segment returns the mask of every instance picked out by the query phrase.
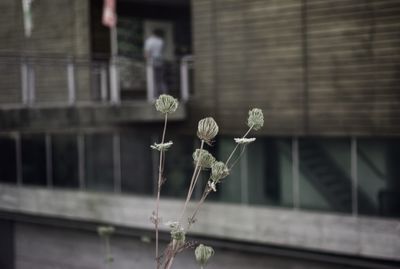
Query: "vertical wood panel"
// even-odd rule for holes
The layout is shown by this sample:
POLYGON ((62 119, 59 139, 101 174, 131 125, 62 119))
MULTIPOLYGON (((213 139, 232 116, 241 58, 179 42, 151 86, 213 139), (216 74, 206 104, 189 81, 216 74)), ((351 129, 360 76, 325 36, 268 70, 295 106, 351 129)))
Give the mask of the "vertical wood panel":
POLYGON ((260 132, 264 134, 363 135, 393 135, 400 134, 400 73, 400 3, 392 0, 376 1, 326 1, 316 0, 294 1, 290 0, 280 1, 203 0, 193 2, 194 28, 196 64, 196 94, 204 99, 200 104, 196 104, 197 114, 205 114, 213 105, 224 133, 237 133, 244 125, 239 119, 245 119, 249 107, 258 106, 264 110, 266 118, 266 127, 260 132))

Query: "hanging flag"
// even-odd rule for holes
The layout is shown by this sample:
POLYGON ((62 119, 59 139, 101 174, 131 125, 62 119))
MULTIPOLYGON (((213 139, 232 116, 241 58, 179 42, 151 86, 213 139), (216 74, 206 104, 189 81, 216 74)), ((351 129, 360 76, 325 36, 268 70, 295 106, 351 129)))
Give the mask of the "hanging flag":
POLYGON ((30 37, 32 32, 33 26, 32 14, 31 9, 31 5, 33 1, 34 0, 22 0, 23 15, 24 23, 24 29, 25 35, 26 37, 30 37))
POLYGON ((111 28, 116 26, 117 19, 116 10, 116 0, 104 0, 103 12, 102 17, 102 21, 103 25, 104 25, 111 28))

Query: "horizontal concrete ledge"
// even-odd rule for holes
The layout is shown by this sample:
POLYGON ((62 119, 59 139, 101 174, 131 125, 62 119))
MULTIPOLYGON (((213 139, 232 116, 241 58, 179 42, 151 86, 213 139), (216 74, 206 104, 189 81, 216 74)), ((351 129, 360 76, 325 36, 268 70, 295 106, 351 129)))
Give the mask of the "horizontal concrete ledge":
MULTIPOLYGON (((192 234, 216 238, 268 244, 363 257, 400 261, 400 221, 394 220, 319 213, 273 208, 215 203, 207 202, 201 210, 193 229, 192 234)), ((144 197, 84 192, 10 186, 5 184, 0 184, 0 210, 10 212, 71 220, 107 222, 115 225, 143 229, 153 229, 149 219, 155 205, 154 199, 150 197, 144 197)), ((163 198, 160 210, 163 222, 176 219, 178 214, 182 207, 183 201, 163 198)), ((193 210, 195 204, 190 204, 189 211, 193 210)), ((167 227, 162 225, 161 229, 165 231, 167 227)))
MULTIPOLYGON (((98 126, 110 124, 137 123, 162 122, 164 118, 162 114, 156 111, 153 104, 144 101, 142 102, 136 102, 124 103, 117 105, 95 104, 91 104, 72 106, 60 106, 24 107, 0 108, 0 130, 7 131, 7 130, 42 129, 78 127, 98 126)), ((169 114, 169 120, 174 121, 183 121, 186 117, 186 112, 185 105, 180 105, 175 113, 169 114)))

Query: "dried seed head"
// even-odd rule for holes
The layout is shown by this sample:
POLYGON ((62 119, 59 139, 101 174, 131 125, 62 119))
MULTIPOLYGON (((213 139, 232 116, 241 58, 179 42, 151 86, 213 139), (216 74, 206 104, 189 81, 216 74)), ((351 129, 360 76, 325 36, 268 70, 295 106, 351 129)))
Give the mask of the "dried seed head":
POLYGON ((182 246, 185 242, 186 237, 184 228, 177 222, 173 222, 175 223, 170 223, 170 225, 169 225, 171 229, 170 233, 171 235, 173 246, 174 249, 176 249, 182 246))
POLYGON ((179 226, 178 228, 174 229, 171 230, 171 235, 172 239, 176 240, 180 242, 184 242, 185 240, 185 233, 184 229, 179 226))
POLYGON ((264 124, 264 118, 262 110, 257 108, 255 108, 251 110, 250 109, 248 119, 248 123, 247 123, 249 127, 253 127, 254 130, 259 130, 264 124))
POLYGON ((204 140, 207 144, 211 143, 213 138, 218 134, 219 128, 217 124, 213 118, 212 117, 208 117, 199 121, 198 126, 197 136, 202 140, 204 140))
POLYGON ((193 154, 194 163, 197 164, 198 162, 199 167, 206 169, 211 168, 212 164, 215 162, 215 158, 213 157, 211 153, 210 154, 207 150, 201 149, 196 149, 194 153, 193 154))
POLYGON ((200 244, 195 250, 195 257, 197 262, 202 266, 206 265, 208 261, 214 254, 215 253, 212 247, 206 246, 202 244, 200 244))
POLYGON ((229 170, 227 166, 223 162, 217 161, 218 162, 214 162, 211 167, 211 177, 212 181, 217 183, 222 179, 229 175, 229 170))
POLYGON ((178 100, 169 95, 165 94, 163 94, 159 96, 155 103, 156 110, 164 114, 175 112, 178 106, 178 100))

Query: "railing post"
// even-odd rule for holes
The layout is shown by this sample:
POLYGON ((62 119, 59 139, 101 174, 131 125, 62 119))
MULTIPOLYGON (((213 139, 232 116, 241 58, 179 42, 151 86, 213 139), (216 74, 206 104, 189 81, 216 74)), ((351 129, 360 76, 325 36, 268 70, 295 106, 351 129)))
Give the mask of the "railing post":
POLYGON ((33 105, 35 102, 35 77, 33 65, 31 62, 28 62, 27 66, 28 74, 28 103, 29 105, 33 105))
POLYGON ((21 85, 22 101, 23 105, 28 105, 28 106, 33 104, 35 100, 35 82, 34 71, 32 67, 32 64, 27 59, 23 58, 21 62, 21 85))
POLYGON ((181 93, 181 98, 183 101, 187 101, 189 98, 189 68, 190 66, 189 61, 193 60, 191 56, 186 56, 181 59, 180 70, 181 93))
POLYGON ((110 91, 111 89, 110 96, 110 100, 112 104, 119 104, 120 102, 119 87, 119 83, 118 74, 117 65, 115 57, 114 56, 111 60, 110 69, 110 91))
POLYGON ((27 63, 25 59, 21 59, 21 86, 22 104, 24 105, 28 105, 29 103, 28 82, 28 78, 29 74, 28 67, 27 63))
POLYGON ((146 60, 146 73, 147 91, 147 101, 149 102, 153 102, 155 97, 154 98, 155 91, 154 86, 155 88, 154 77, 154 73, 153 64, 152 60, 148 60, 147 62, 146 60))
POLYGON ((74 62, 72 58, 69 58, 67 61, 67 72, 68 92, 68 104, 71 105, 75 104, 76 100, 76 88, 75 75, 75 71, 74 62))
POLYGON ((107 98, 107 68, 105 64, 100 64, 100 97, 102 102, 106 102, 107 98))

